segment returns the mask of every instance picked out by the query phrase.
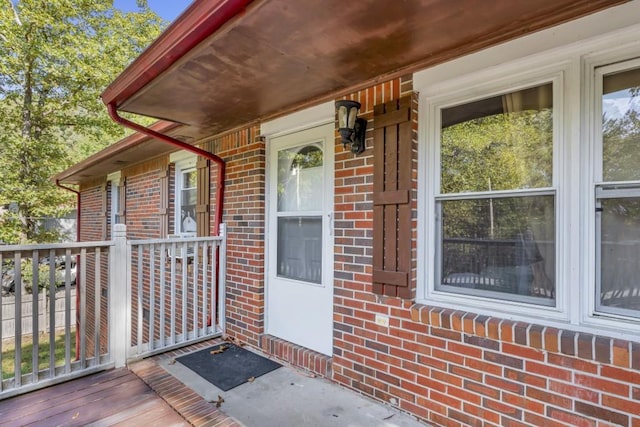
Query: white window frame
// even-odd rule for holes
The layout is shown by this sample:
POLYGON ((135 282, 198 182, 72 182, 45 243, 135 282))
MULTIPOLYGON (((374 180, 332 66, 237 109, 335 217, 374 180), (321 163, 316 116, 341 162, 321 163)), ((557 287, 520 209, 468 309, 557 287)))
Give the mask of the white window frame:
MULTIPOLYGON (((479 308, 489 313, 499 312, 505 314, 525 313, 534 316, 541 316, 566 321, 566 316, 564 290, 557 286, 561 283, 559 267, 563 258, 564 246, 560 235, 562 216, 563 179, 559 167, 563 159, 564 111, 563 105, 564 77, 568 67, 568 63, 554 63, 538 68, 532 72, 530 68, 507 67, 499 74, 493 73, 494 78, 488 81, 483 72, 469 78, 465 76, 466 83, 460 84, 457 80, 439 88, 439 94, 433 96, 427 91, 421 92, 420 125, 420 140, 419 170, 424 171, 419 178, 419 183, 427 183, 421 193, 425 198, 422 204, 424 215, 420 215, 426 235, 431 236, 423 249, 426 253, 427 264, 433 268, 423 271, 423 286, 419 289, 418 296, 419 301, 454 308, 467 307, 472 310, 479 308), (553 179, 551 187, 525 191, 533 195, 553 194, 555 207, 556 271, 556 299, 552 306, 533 304, 523 301, 495 299, 487 295, 471 295, 436 289, 439 262, 437 258, 438 248, 438 235, 436 215, 437 201, 442 200, 473 198, 477 193, 453 194, 440 194, 440 122, 442 109, 552 82, 553 88, 553 164, 552 169, 553 179), (473 91, 468 91, 469 87, 473 87, 473 91)), ((505 195, 516 195, 524 193, 519 190, 500 192, 505 195)))
POLYGON ((640 337, 640 319, 596 311, 595 252, 595 189, 597 184, 595 168, 601 160, 595 141, 598 134, 600 98, 594 96, 594 70, 598 67, 640 57, 640 41, 637 36, 640 31, 640 7, 628 4, 546 30, 413 74, 414 89, 420 94, 418 133, 418 182, 417 303, 589 333, 605 334, 614 337, 640 337), (449 295, 434 291, 435 243, 434 196, 439 187, 439 168, 433 167, 439 141, 438 108, 517 89, 553 75, 561 76, 561 85, 554 85, 554 112, 559 114, 554 123, 555 138, 553 175, 556 195, 556 305, 552 308, 506 301, 491 301, 485 298, 449 295))
POLYGON ((175 164, 174 202, 174 228, 173 233, 170 237, 195 237, 198 232, 179 232, 182 219, 181 218, 182 194, 183 175, 185 172, 196 171, 196 165, 197 157, 195 154, 188 152, 173 153, 169 160, 175 164))
POLYGON ((119 203, 120 201, 119 196, 121 177, 121 171, 107 175, 107 181, 111 183, 110 198, 110 224, 111 238, 113 238, 114 228, 115 223, 116 225, 117 216, 119 209, 119 203))
MULTIPOLYGON (((589 195, 583 203, 584 209, 587 213, 583 236, 586 243, 584 261, 588 290, 582 304, 581 322, 585 325, 600 328, 610 328, 634 333, 639 336, 640 317, 632 316, 613 310, 598 310, 599 304, 598 288, 600 271, 597 246, 600 241, 598 234, 596 212, 598 188, 618 182, 603 181, 602 170, 603 155, 602 138, 602 77, 613 72, 640 67, 640 42, 618 44, 615 48, 586 55, 583 60, 583 76, 585 84, 582 94, 585 114, 583 126, 589 145, 589 162, 584 174, 584 192, 589 195)), ((634 184, 636 191, 640 186, 640 180, 623 182, 623 184, 634 184)), ((623 190, 618 193, 624 197, 634 190, 623 190)))

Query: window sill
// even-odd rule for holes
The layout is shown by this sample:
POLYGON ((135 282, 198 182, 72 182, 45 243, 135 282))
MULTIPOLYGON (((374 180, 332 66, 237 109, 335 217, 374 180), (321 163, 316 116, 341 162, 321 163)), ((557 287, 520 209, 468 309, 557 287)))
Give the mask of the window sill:
POLYGON ((411 317, 414 322, 430 326, 429 333, 434 336, 453 341, 461 342, 499 352, 503 343, 516 344, 540 352, 556 353, 585 360, 590 362, 611 364, 621 368, 640 369, 640 343, 551 327, 520 321, 515 321, 458 310, 448 309, 416 303, 410 307, 411 317))

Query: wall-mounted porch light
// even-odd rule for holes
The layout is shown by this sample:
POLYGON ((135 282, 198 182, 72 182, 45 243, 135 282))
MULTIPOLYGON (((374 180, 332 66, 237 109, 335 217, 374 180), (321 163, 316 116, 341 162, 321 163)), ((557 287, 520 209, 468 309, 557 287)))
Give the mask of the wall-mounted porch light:
POLYGON ((350 100, 339 100, 335 102, 338 118, 338 129, 341 135, 343 144, 346 150, 348 143, 350 146, 350 151, 355 154, 359 154, 363 152, 365 148, 365 137, 367 122, 365 119, 357 118, 358 111, 361 105, 359 102, 350 100))

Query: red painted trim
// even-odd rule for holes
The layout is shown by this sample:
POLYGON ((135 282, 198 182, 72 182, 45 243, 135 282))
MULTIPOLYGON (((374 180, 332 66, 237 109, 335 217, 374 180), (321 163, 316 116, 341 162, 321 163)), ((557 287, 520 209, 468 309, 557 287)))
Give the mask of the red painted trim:
POLYGON ((253 0, 196 0, 177 20, 164 31, 158 39, 153 43, 109 85, 102 95, 102 99, 105 105, 115 104, 119 106, 153 80, 201 42, 214 33, 233 18, 242 13, 253 0))
POLYGON ((214 221, 214 225, 215 235, 219 235, 219 227, 222 221, 225 169, 225 163, 223 159, 214 154, 189 144, 185 143, 167 135, 162 134, 150 128, 145 127, 121 117, 118 113, 117 108, 114 104, 108 104, 107 107, 109 114, 114 121, 137 132, 167 143, 183 150, 189 151, 206 158, 210 159, 218 165, 218 175, 216 181, 216 215, 214 221))

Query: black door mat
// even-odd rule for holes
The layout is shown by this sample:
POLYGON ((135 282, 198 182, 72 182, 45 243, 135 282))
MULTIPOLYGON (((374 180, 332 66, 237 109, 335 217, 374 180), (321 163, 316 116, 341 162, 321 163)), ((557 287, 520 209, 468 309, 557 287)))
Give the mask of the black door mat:
POLYGON ((227 391, 244 383, 253 378, 259 377, 282 366, 278 363, 235 345, 227 343, 218 345, 176 358, 175 360, 196 373, 203 378, 223 391, 227 391))

